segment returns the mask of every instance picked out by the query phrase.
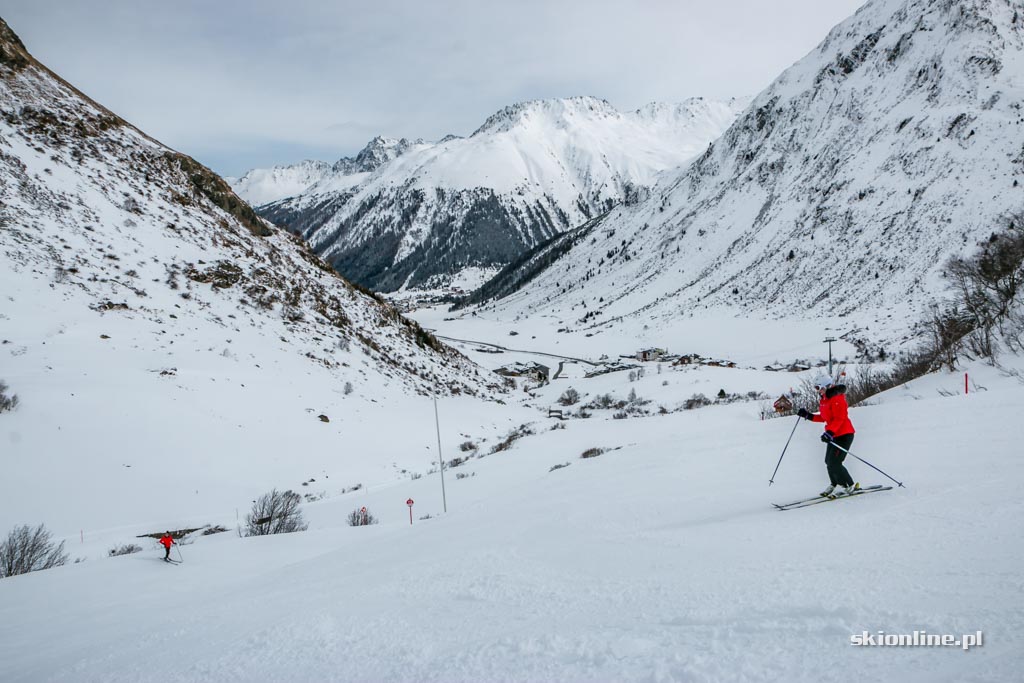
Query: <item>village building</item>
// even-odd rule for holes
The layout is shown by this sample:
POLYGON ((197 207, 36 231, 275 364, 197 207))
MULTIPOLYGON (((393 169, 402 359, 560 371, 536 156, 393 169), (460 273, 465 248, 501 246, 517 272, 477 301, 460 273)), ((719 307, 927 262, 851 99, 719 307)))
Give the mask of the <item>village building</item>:
POLYGON ((497 374, 507 377, 524 377, 531 380, 545 384, 549 382, 550 372, 550 367, 534 362, 528 363, 516 362, 501 367, 493 371, 497 374))
POLYGON ((667 350, 662 348, 652 347, 654 348, 643 349, 637 352, 635 355, 636 360, 647 362, 652 361, 658 361, 667 355, 667 350))

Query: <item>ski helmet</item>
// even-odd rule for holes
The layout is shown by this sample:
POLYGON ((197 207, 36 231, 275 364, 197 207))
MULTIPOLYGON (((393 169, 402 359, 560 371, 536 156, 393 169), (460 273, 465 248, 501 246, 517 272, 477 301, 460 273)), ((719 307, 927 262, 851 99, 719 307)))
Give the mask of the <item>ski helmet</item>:
POLYGON ((834 384, 834 382, 832 378, 826 374, 821 374, 814 379, 813 383, 815 388, 826 388, 834 384))

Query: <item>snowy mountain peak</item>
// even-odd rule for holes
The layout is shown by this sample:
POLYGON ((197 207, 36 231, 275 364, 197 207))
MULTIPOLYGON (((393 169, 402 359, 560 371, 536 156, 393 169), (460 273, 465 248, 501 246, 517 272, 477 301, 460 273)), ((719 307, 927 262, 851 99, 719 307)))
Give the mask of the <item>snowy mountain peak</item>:
POLYGON ((268 169, 251 169, 239 178, 229 178, 225 179, 237 193, 254 207, 298 194, 324 177, 333 167, 326 162, 315 160, 305 160, 296 164, 275 166, 268 169))
POLYGON ((376 136, 353 158, 342 158, 333 165, 333 171, 344 174, 363 173, 374 171, 395 158, 406 152, 414 143, 404 138, 398 139, 376 136))
POLYGON ((515 127, 540 120, 561 127, 568 127, 578 124, 573 120, 577 117, 592 119, 607 117, 618 117, 622 115, 606 100, 590 96, 577 96, 560 99, 541 99, 526 101, 507 106, 490 116, 471 136, 510 130, 515 127))

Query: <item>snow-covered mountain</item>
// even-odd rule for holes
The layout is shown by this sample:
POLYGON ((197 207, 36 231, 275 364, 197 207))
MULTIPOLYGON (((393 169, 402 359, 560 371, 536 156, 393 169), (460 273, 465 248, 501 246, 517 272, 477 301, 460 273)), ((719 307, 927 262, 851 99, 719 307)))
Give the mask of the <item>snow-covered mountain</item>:
POLYGON ((646 201, 618 207, 598 221, 554 239, 491 282, 478 299, 519 292, 500 304, 505 315, 549 314, 599 329, 627 316, 671 321, 702 307, 723 307, 749 314, 767 310, 772 315, 856 316, 856 325, 907 325, 944 288, 938 270, 949 256, 969 251, 999 227, 1006 213, 1024 207, 1024 114, 1024 9, 1018 0, 873 0, 833 30, 819 46, 762 92, 719 140, 688 168, 661 183, 646 201))
POLYGON ((349 182, 358 183, 365 179, 367 175, 409 149, 413 143, 407 140, 377 137, 372 140, 354 157, 344 157, 332 164, 316 160, 306 160, 296 164, 263 169, 251 169, 239 178, 226 177, 225 180, 240 197, 253 206, 259 206, 297 195, 327 178, 348 177, 349 182))
POLYGON ((296 237, 265 222, 217 176, 187 156, 165 147, 79 92, 34 60, 7 25, 0 21, 0 341, 0 376, 22 399, 20 409, 4 417, 4 476, 0 478, 1 522, 46 509, 52 496, 101 496, 91 511, 121 504, 138 511, 188 492, 197 498, 215 487, 211 478, 235 468, 231 484, 253 493, 276 485, 295 486, 294 469, 313 470, 312 460, 323 458, 333 467, 382 469, 394 456, 360 442, 347 418, 394 401, 422 400, 425 417, 432 394, 489 394, 496 379, 379 300, 347 283, 296 237), (71 485, 79 473, 91 482, 92 494, 71 485), (290 463, 291 475, 279 470, 282 458, 290 463), (338 455, 340 443, 354 450, 338 455), (28 482, 43 483, 44 494, 28 482))
POLYGON ((298 194, 324 177, 331 169, 331 163, 315 160, 305 160, 296 164, 277 166, 267 169, 251 169, 238 178, 230 177, 224 178, 237 195, 253 206, 265 204, 298 194))
POLYGON ((714 101, 698 98, 674 105, 652 104, 634 112, 620 113, 607 102, 590 97, 522 102, 497 112, 468 138, 449 136, 437 143, 392 141, 393 157, 366 176, 364 167, 338 164, 322 179, 298 195, 258 208, 262 216, 299 234, 344 275, 374 290, 391 291, 405 287, 421 287, 470 267, 502 267, 529 248, 616 205, 639 201, 662 171, 676 168, 702 152, 734 119, 746 100, 714 101))

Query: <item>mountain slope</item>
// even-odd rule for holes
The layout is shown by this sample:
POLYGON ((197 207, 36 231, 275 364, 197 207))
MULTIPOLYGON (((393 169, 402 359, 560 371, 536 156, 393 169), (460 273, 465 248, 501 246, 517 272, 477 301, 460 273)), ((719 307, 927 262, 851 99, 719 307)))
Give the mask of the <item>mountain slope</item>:
MULTIPOLYGON (((338 466, 339 420, 387 401, 423 401, 435 394, 490 395, 495 385, 479 368, 385 304, 347 283, 293 236, 264 222, 219 178, 187 156, 168 149, 69 86, 33 59, 6 24, 0 24, 0 309, 0 375, 22 399, 21 408, 0 420, 8 469, 0 484, 5 505, 0 524, 45 509, 53 496, 67 496, 103 516, 132 498, 147 507, 231 485, 246 491, 243 500, 265 486, 298 485, 301 472, 338 466), (98 483, 87 491, 75 488, 76 477, 93 472, 98 483), (223 478, 225 461, 242 470, 228 482, 223 478), (335 422, 317 421, 318 412, 335 422), (92 495, 105 502, 87 504, 92 495)), ((393 454, 367 448, 344 464, 354 478, 393 461, 393 454)), ((350 447, 363 443, 356 428, 344 426, 350 447)))
POLYGON ((495 267, 507 264, 527 249, 622 202, 636 203, 660 172, 676 167, 700 153, 733 119, 741 106, 740 101, 716 102, 697 98, 678 105, 653 104, 634 112, 620 113, 603 100, 580 97, 561 100, 532 101, 510 106, 492 116, 468 138, 449 137, 438 143, 416 143, 367 178, 335 173, 297 195, 259 208, 262 215, 302 236, 341 273, 373 289, 385 291, 428 285, 434 278, 453 275, 468 267, 495 267))
POLYGON ((859 323, 905 328, 942 289, 938 269, 949 256, 969 251, 1000 226, 1003 216, 1024 206, 1021 98, 1024 94, 1024 14, 1019 3, 1006 0, 874 0, 833 30, 819 47, 780 76, 699 159, 682 172, 662 183, 644 203, 615 208, 589 239, 565 254, 501 310, 526 316, 543 310, 560 316, 587 316, 586 325, 613 324, 618 317, 645 315, 663 321, 685 316, 697 308, 716 307, 773 315, 857 315, 859 323))

